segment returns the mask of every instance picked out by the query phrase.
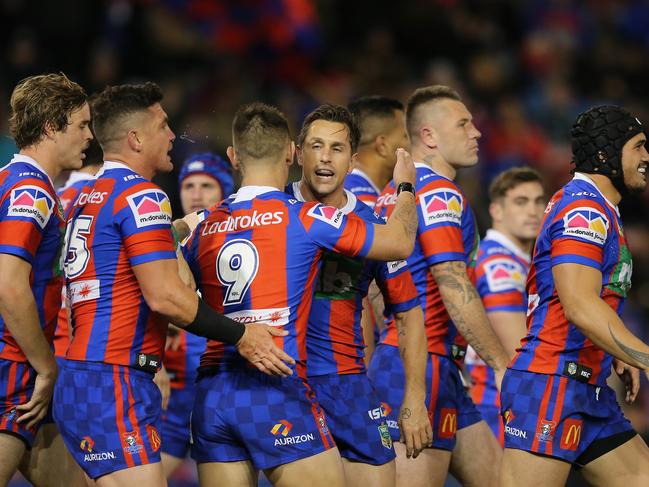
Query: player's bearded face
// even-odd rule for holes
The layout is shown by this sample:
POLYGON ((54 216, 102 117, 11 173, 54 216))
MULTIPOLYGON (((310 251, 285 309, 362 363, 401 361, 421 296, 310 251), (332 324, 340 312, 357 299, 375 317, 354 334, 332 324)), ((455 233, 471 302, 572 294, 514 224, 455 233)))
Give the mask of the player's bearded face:
POLYGON ((61 131, 54 133, 53 137, 56 143, 55 147, 58 152, 58 158, 62 164, 62 169, 77 169, 81 167, 82 161, 85 157, 85 151, 93 137, 90 127, 90 110, 87 103, 80 108, 72 112, 68 118, 68 125, 61 131))
POLYGON ((649 164, 649 154, 645 146, 646 138, 644 134, 640 133, 627 141, 622 150, 622 162, 625 187, 631 192, 643 192, 647 185, 646 172, 649 164))
POLYGON ((156 172, 170 172, 173 168, 170 157, 170 153, 175 135, 168 125, 167 115, 158 102, 147 109, 147 116, 143 123, 142 131, 141 132, 142 136, 143 150, 156 172))
POLYGON ((435 128, 438 135, 437 146, 440 154, 448 164, 454 167, 470 167, 478 163, 478 139, 482 136, 473 123, 471 114, 463 103, 455 100, 444 100, 439 102, 439 112, 436 116, 435 128))
POLYGON ((346 175, 352 170, 352 154, 348 129, 345 124, 320 120, 316 120, 311 124, 300 151, 299 162, 302 166, 305 180, 312 192, 319 197, 328 195, 342 188, 346 175))
POLYGON ((504 226, 508 233, 521 240, 528 241, 535 239, 538 233, 543 216, 546 203, 546 197, 542 186, 537 182, 526 182, 520 184, 509 190, 501 201, 495 204, 500 206, 501 212, 496 216, 501 225, 504 226))

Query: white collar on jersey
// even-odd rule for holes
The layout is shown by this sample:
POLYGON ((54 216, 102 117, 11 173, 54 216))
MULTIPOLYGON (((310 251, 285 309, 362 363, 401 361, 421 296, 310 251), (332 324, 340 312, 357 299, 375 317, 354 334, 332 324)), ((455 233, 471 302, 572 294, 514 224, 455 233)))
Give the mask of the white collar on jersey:
POLYGON ((374 183, 364 171, 357 167, 356 167, 352 170, 351 174, 354 174, 359 176, 365 179, 368 184, 372 187, 375 192, 379 195, 381 194, 381 191, 374 183))
MULTIPOLYGON (((357 199, 355 195, 349 191, 345 189, 345 193, 347 197, 347 202, 340 210, 346 215, 352 212, 356 206, 357 202, 357 199)), ((300 181, 292 182, 293 192, 295 197, 298 201, 305 202, 306 200, 303 195, 300 189, 300 181)))
POLYGON ((84 181, 93 180, 96 176, 80 171, 72 171, 69 176, 66 182, 62 187, 61 190, 65 190, 72 185, 80 181, 84 181))
POLYGON ((453 180, 435 171, 432 167, 425 163, 421 162, 414 162, 415 167, 418 169, 418 168, 422 168, 427 169, 431 171, 435 174, 443 178, 453 182, 453 180))
POLYGON ((103 167, 99 170, 95 176, 96 179, 103 175, 104 172, 108 170, 119 169, 123 169, 128 170, 137 174, 134 170, 123 162, 113 161, 104 161, 103 167))
POLYGON ((54 186, 52 181, 49 175, 40 165, 37 161, 30 157, 23 154, 15 154, 11 160, 3 169, 9 167, 11 164, 20 162, 28 164, 33 166, 45 175, 52 186, 54 186))
POLYGON ((277 187, 263 186, 257 186, 251 185, 249 186, 245 186, 240 188, 235 195, 234 202, 235 203, 243 201, 248 201, 262 194, 275 191, 280 191, 277 187))
POLYGON ((603 194, 592 179, 587 176, 585 173, 575 172, 574 175, 573 180, 578 180, 583 181, 593 186, 596 190, 602 197, 616 212, 619 217, 620 215, 618 207, 608 200, 603 194))
POLYGON ((516 246, 507 236, 500 232, 494 229, 488 229, 485 236, 485 240, 490 240, 494 241, 498 243, 528 263, 532 262, 531 261, 531 256, 526 253, 516 246))

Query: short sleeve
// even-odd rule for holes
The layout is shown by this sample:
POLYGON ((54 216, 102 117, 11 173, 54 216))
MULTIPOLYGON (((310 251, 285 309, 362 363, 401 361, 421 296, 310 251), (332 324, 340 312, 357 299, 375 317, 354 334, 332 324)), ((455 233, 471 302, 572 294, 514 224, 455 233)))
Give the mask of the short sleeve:
POLYGON ((411 274, 408 267, 407 261, 403 260, 398 261, 384 262, 378 263, 376 279, 377 283, 383 295, 387 313, 395 313, 404 312, 420 304, 418 293, 411 274))
POLYGON ((526 307, 525 289, 526 283, 527 271, 521 264, 511 257, 501 255, 477 262, 477 289, 487 311, 499 311, 526 312, 526 307))
POLYGON ((351 257, 365 257, 370 252, 374 236, 374 229, 373 224, 369 223, 354 213, 345 215, 342 211, 334 207, 308 203, 302 206, 300 210, 300 218, 308 236, 317 246, 351 257))
POLYGON ((53 213, 57 210, 58 200, 44 182, 34 179, 20 181, 10 188, 0 204, 0 253, 14 255, 23 259, 32 264, 48 223, 53 213))
POLYGON ((551 257, 553 266, 565 263, 574 263, 592 267, 601 271, 604 257, 604 248, 610 233, 610 221, 603 207, 593 200, 580 200, 577 204, 573 203, 557 213, 549 227, 549 235, 551 242, 551 257))
POLYGON ((418 192, 418 203, 417 207, 419 223, 418 228, 418 240, 428 266, 448 261, 465 261, 465 254, 463 240, 462 221, 465 208, 463 196, 456 190, 447 186, 435 187, 429 186, 418 192))
POLYGON ((132 266, 163 259, 175 259, 174 243, 171 228, 171 207, 167 195, 153 184, 139 184, 124 191, 117 200, 115 210, 115 219, 120 231, 127 256, 132 266))

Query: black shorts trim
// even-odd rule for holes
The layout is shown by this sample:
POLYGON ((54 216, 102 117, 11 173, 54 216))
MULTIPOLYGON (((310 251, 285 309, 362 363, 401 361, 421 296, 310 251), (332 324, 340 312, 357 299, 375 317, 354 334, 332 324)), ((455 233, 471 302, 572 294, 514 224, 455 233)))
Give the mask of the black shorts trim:
POLYGON ((20 434, 10 430, 2 429, 4 430, 0 430, 0 434, 6 434, 17 438, 21 440, 22 440, 26 447, 26 450, 29 451, 32 449, 32 446, 27 439, 20 434))
POLYGON ((582 467, 613 450, 625 443, 629 441, 637 435, 636 431, 632 430, 621 432, 605 438, 598 439, 592 442, 580 456, 575 460, 574 464, 578 467, 582 467))

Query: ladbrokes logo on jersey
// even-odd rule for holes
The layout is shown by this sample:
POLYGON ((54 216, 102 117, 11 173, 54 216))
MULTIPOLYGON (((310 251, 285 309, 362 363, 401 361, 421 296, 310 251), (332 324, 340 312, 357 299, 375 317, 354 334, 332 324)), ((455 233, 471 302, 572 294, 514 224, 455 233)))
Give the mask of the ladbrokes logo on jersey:
POLYGON ((485 273, 489 289, 493 292, 499 292, 514 289, 521 292, 525 290, 526 277, 525 272, 521 265, 511 259, 501 258, 488 261, 485 265, 485 273))
POLYGON ((153 225, 166 224, 171 223, 171 207, 168 199, 165 193, 161 190, 149 189, 127 196, 127 200, 130 208, 135 218, 136 226, 139 228, 153 225))
POLYGON ((315 440, 314 434, 310 433, 292 436, 288 436, 294 426, 287 420, 283 419, 274 425, 270 431, 275 437, 274 446, 280 446, 297 444, 315 440))
POLYGON ((54 207, 54 200, 47 192, 38 186, 25 185, 12 190, 10 198, 10 204, 8 210, 8 216, 30 218, 36 221, 40 228, 44 228, 49 219, 54 207))
POLYGON ((342 223, 344 217, 344 213, 340 210, 332 206, 316 205, 308 210, 307 215, 315 218, 329 224, 337 229, 339 229, 342 223))
POLYGON ((422 194, 419 198, 419 202, 424 219, 426 225, 445 222, 461 224, 461 220, 463 208, 461 194, 449 188, 440 188, 422 194))
POLYGON ((607 218, 601 212, 589 207, 579 207, 568 212, 563 218, 564 228, 563 235, 568 235, 577 237, 602 245, 606 242, 609 225, 607 218))

